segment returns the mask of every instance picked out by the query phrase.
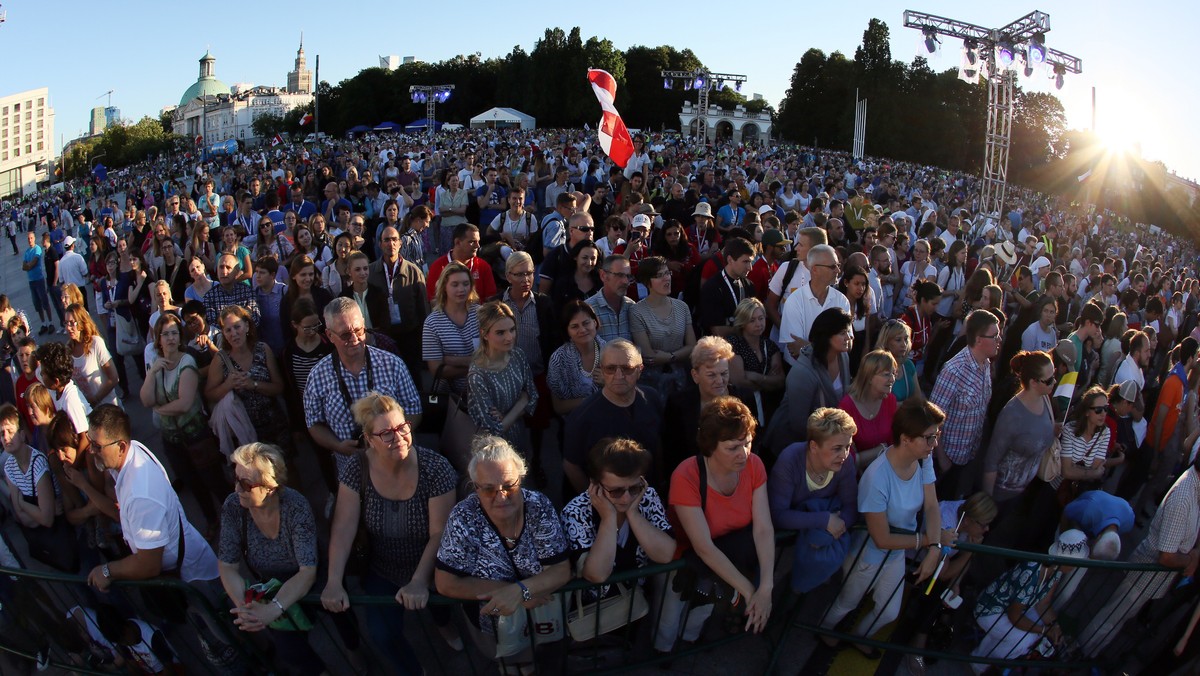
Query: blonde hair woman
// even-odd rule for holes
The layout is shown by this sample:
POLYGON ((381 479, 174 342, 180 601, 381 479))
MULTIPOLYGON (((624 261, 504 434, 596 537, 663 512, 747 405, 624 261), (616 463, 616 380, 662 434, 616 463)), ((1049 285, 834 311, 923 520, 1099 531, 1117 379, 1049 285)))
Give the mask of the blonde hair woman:
POLYGON ((478 309, 480 344, 473 355, 468 373, 469 413, 480 430, 502 437, 526 457, 530 456, 532 448, 524 417, 534 412, 538 396, 531 370, 522 350, 516 346, 517 327, 514 313, 508 305, 500 301, 491 301, 478 309))
POLYGON ((895 441, 892 430, 892 423, 898 404, 892 391, 897 375, 897 362, 891 353, 885 350, 877 349, 866 354, 847 393, 839 403, 839 407, 848 413, 855 422, 857 430, 854 436, 855 463, 860 470, 864 469, 895 441))
POLYGON ((875 346, 875 350, 885 350, 892 355, 897 365, 896 379, 892 391, 899 404, 911 397, 922 401, 925 397, 918 380, 915 365, 911 358, 911 329, 907 324, 897 319, 887 321, 880 330, 875 346))
MULTIPOLYGON (((422 357, 434 378, 449 384, 454 391, 464 395, 467 390, 466 378, 473 354, 480 344, 479 324, 477 317, 477 298, 470 269, 460 263, 452 262, 444 268, 437 282, 432 310, 425 320, 422 335, 422 357)), ((437 390, 446 391, 439 385, 437 390)))

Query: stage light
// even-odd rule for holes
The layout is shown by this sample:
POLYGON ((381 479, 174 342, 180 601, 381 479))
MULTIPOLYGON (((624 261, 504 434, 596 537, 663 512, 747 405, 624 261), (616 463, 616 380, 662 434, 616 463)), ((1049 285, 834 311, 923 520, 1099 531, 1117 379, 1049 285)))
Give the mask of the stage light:
POLYGON ((1065 67, 1060 64, 1055 64, 1053 70, 1056 90, 1057 89, 1061 90, 1064 85, 1065 67))
POLYGON ((963 48, 968 65, 974 66, 977 62, 978 58, 978 42, 974 39, 969 38, 963 41, 965 42, 963 48))
POLYGON ((927 27, 923 29, 925 49, 930 53, 936 52, 940 42, 937 36, 936 28, 931 27, 927 27))
POLYGON ((740 92, 742 88, 742 82, 738 81, 735 86, 736 92, 740 92))
POLYGON ((667 90, 671 90, 672 88, 672 82, 670 78, 664 78, 663 83, 663 87, 667 90))
POLYGON ((698 90, 705 87, 706 82, 703 76, 701 76, 696 78, 693 87, 698 90))
POLYGON ((685 91, 689 91, 692 89, 693 83, 691 79, 688 79, 684 81, 684 89, 685 91))
POLYGON ((1007 68, 1011 66, 1014 60, 1015 56, 1014 48, 1010 42, 1005 41, 1000 43, 997 48, 997 57, 998 61, 1003 68, 1007 68))
POLYGON ((1046 58, 1045 38, 1044 35, 1039 33, 1032 36, 1029 41, 1029 55, 1033 63, 1044 63, 1046 58))

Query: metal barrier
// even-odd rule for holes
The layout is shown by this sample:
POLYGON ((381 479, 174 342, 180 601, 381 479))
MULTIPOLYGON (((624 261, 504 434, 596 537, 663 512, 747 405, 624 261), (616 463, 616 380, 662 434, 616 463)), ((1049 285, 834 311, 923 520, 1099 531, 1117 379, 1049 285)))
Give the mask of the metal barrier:
MULTIPOLYGON (((392 596, 351 595, 351 611, 338 618, 323 610, 318 594, 307 595, 300 603, 314 628, 306 633, 293 633, 272 652, 270 636, 237 631, 223 605, 210 591, 172 579, 115 583, 108 594, 96 594, 81 577, 0 566, 0 651, 58 668, 87 674, 156 672, 138 659, 156 659, 167 673, 270 673, 299 654, 279 654, 301 645, 312 650, 330 673, 363 673, 365 665, 358 614, 368 607, 397 607, 392 596), (116 609, 115 617, 138 619, 123 638, 97 620, 103 608, 116 609)), ((915 647, 911 639, 921 625, 905 620, 887 639, 856 635, 824 623, 833 604, 834 585, 820 587, 788 608, 790 567, 778 566, 777 597, 770 624, 760 639, 731 629, 736 622, 717 623, 730 615, 727 608, 718 606, 699 640, 682 643, 689 621, 710 611, 679 600, 670 587, 672 575, 685 565, 680 561, 617 573, 599 585, 576 578, 555 596, 566 619, 584 597, 624 583, 643 587, 648 610, 640 620, 633 619, 633 603, 616 603, 612 630, 586 641, 565 640, 546 645, 533 638, 528 659, 494 659, 471 647, 474 631, 462 614, 477 612, 473 604, 431 594, 430 605, 453 608, 467 649, 458 653, 447 648, 428 612, 405 612, 406 621, 416 619, 414 653, 426 672, 457 675, 489 673, 497 662, 504 673, 612 673, 677 660, 738 642, 738 664, 749 674, 761 659, 766 674, 774 671, 787 647, 794 650, 796 629, 884 650, 886 660, 910 654, 951 661, 1011 667, 1031 666, 1025 654, 971 656, 987 629, 974 622, 972 597, 956 612, 967 633, 948 646, 915 647)), ((1071 580, 1070 598, 1056 606, 1066 633, 1079 636, 1085 621, 1102 622, 1130 609, 1117 607, 1107 619, 1094 610, 1122 597, 1140 603, 1168 586, 1176 572, 1159 566, 1063 558, 964 543, 958 549, 972 554, 974 564, 987 560, 1002 569, 1019 562, 1074 566, 1088 573, 1071 580), (1123 588, 1112 576, 1158 575, 1167 582, 1152 587, 1123 588)), ((1036 662, 1037 668, 1075 670, 1096 666, 1099 653, 1087 653, 1077 641, 1067 651, 1036 662)), ((926 595, 902 583, 876 597, 886 608, 895 595, 907 596, 904 613, 926 595)), ((589 633, 598 633, 611 620, 599 611, 589 633)), ((792 533, 780 532, 777 557, 783 558, 792 533)), ((1135 642, 1144 637, 1136 633, 1121 635, 1135 642)), ((863 548, 858 547, 849 566, 854 567, 863 548)), ((978 580, 979 590, 992 580, 978 580)))

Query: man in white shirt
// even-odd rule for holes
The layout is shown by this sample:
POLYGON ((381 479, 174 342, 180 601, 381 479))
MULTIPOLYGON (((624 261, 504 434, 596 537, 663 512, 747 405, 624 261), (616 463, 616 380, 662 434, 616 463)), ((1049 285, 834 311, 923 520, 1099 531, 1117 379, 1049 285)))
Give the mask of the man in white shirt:
POLYGON ((814 246, 827 243, 827 234, 821 227, 802 228, 797 234, 794 259, 780 265, 768 284, 769 292, 765 307, 773 328, 773 338, 778 339, 777 329, 781 324, 781 308, 791 294, 797 289, 808 284, 811 274, 807 265, 807 256, 814 246))
POLYGON ((68 235, 63 241, 65 253, 58 263, 59 284, 74 284, 82 290, 86 307, 87 303, 89 284, 89 273, 87 261, 78 253, 73 250, 77 240, 72 236, 68 235))
MULTIPOLYGON (((1148 365, 1152 353, 1148 336, 1143 332, 1139 331, 1130 338, 1129 345, 1129 352, 1119 365, 1113 379, 1113 383, 1123 383, 1127 381, 1133 381, 1137 386, 1137 390, 1139 394, 1144 390, 1145 381, 1143 369, 1148 365)), ((1108 386, 1108 382, 1102 385, 1108 386)))
POLYGON ((846 296, 833 287, 841 270, 836 252, 832 247, 823 244, 813 247, 808 253, 808 265, 811 276, 808 284, 801 286, 790 296, 782 308, 779 341, 785 359, 794 366, 801 350, 809 344, 808 337, 811 326, 816 317, 826 309, 839 308, 850 314, 850 306, 846 296))

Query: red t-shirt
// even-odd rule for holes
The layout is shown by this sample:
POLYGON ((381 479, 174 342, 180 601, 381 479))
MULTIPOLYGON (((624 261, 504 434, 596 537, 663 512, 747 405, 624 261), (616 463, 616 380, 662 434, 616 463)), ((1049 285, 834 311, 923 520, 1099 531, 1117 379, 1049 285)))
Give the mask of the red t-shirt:
MULTIPOLYGON (((755 454, 751 454, 732 496, 726 496, 707 486, 707 502, 704 512, 710 535, 713 539, 748 526, 752 520, 753 492, 767 482, 767 475, 763 461, 755 454)), ((676 559, 691 546, 686 534, 680 525, 675 510, 676 506, 700 507, 700 481, 697 458, 693 456, 681 462, 672 474, 669 495, 669 515, 677 540, 676 559)))
POLYGON ((769 282, 779 268, 779 262, 768 262, 765 257, 759 256, 755 261, 750 272, 748 273, 747 278, 753 285, 755 290, 755 297, 765 303, 769 290, 769 282))
POLYGON ((17 402, 16 403, 18 410, 28 429, 32 430, 33 426, 26 394, 28 387, 35 383, 39 382, 36 377, 28 377, 22 372, 16 381, 15 388, 17 402))
MULTIPOLYGON (((493 297, 497 292, 495 280, 492 270, 486 261, 478 257, 473 257, 467 267, 471 270, 474 283, 474 289, 481 302, 493 297)), ((429 300, 433 301, 436 294, 436 287, 442 271, 451 261, 451 254, 440 256, 430 264, 427 286, 427 293, 429 300)))
POLYGON ((856 423, 857 431, 853 437, 853 441, 855 454, 864 449, 870 449, 882 444, 893 444, 892 422, 898 405, 894 393, 890 393, 882 402, 879 411, 873 419, 867 420, 857 408, 849 394, 845 395, 838 406, 848 413, 856 423))

